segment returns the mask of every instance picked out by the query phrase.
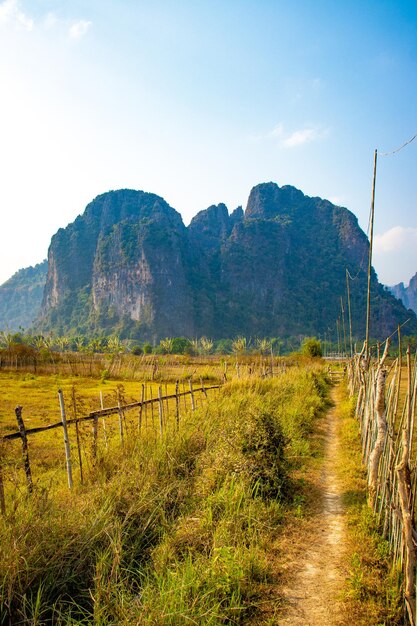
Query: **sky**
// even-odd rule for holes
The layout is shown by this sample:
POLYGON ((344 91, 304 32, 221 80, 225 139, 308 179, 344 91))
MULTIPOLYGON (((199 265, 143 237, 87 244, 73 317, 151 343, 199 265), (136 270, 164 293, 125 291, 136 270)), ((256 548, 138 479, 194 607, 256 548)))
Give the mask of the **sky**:
POLYGON ((74 220, 96 195, 118 188, 142 189, 160 195, 183 216, 186 225, 198 211, 223 201, 230 210, 245 204, 252 186, 267 181, 294 185, 308 195, 322 197, 351 210, 367 232, 371 196, 374 149, 379 149, 376 190, 374 267, 384 284, 407 283, 417 271, 417 139, 395 154, 384 157, 417 133, 417 1, 379 0, 151 0, 0 0, 0 284, 21 268, 44 260, 52 234, 74 220))

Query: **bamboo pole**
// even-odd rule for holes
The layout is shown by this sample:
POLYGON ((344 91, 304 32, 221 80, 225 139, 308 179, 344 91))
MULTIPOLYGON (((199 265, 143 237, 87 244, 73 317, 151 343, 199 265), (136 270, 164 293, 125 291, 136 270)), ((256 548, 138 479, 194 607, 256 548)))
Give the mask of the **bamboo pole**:
POLYGON ((371 306, 371 284, 372 262, 373 238, 374 219, 375 199, 376 178, 377 164, 377 150, 374 151, 374 168, 373 172, 372 195, 371 207, 370 224, 370 239, 368 259, 367 294, 366 330, 366 334, 365 338, 367 345, 367 358, 369 358, 369 341, 371 306))
POLYGON ((177 379, 175 386, 175 394, 176 414, 176 421, 177 429, 179 428, 180 408, 179 388, 179 382, 177 379))
POLYGON ((139 408, 138 427, 139 433, 141 432, 142 424, 142 420, 143 404, 145 397, 145 387, 143 383, 141 386, 141 403, 139 408))
POLYGON ((26 431, 24 423, 22 416, 22 407, 18 405, 15 409, 15 413, 22 442, 22 449, 23 461, 26 478, 27 487, 29 493, 33 493, 33 484, 31 472, 30 464, 26 431))
POLYGON ((66 415, 65 409, 64 398, 61 388, 58 392, 61 414, 62 424, 63 430, 65 451, 68 482, 68 485, 71 490, 73 488, 72 467, 70 450, 70 446, 68 434, 66 415))
POLYGON ((5 516, 6 514, 6 510, 5 497, 3 479, 3 474, 1 464, 0 466, 0 510, 2 515, 5 516))
POLYGON ((117 389, 117 400, 118 408, 119 426, 119 430, 120 440, 122 445, 124 444, 124 440, 123 421, 123 413, 121 403, 120 391, 121 390, 117 389))
POLYGON ((189 386, 191 398, 191 407, 193 412, 196 410, 195 401, 193 389, 192 379, 190 377, 189 382, 189 386))
POLYGON ((159 386, 158 391, 158 400, 159 414, 160 434, 162 438, 163 432, 163 407, 162 394, 162 390, 161 386, 159 386))
MULTIPOLYGON (((108 449, 108 442, 106 426, 106 421, 104 415, 102 418, 103 429, 103 433, 105 444, 106 449, 108 449)), ((101 390, 100 391, 100 406, 103 411, 104 408, 104 403, 103 394, 101 390)))
POLYGON ((352 330, 352 326, 351 305, 350 293, 349 280, 349 273, 347 267, 346 270, 346 279, 347 291, 348 309, 349 331, 350 349, 350 353, 351 359, 353 356, 353 349, 352 330))
POLYGON ((76 401, 75 390, 73 386, 72 391, 72 395, 73 413, 75 421, 76 437, 77 448, 79 464, 80 472, 80 481, 83 485, 83 470, 82 457, 80 441, 79 430, 79 426, 77 418, 77 412, 76 401))
POLYGON ((93 441, 92 442, 92 452, 93 464, 95 463, 97 456, 97 451, 98 429, 98 417, 94 416, 92 428, 93 441))
POLYGON ((169 420, 169 406, 168 391, 168 387, 166 382, 165 384, 165 392, 166 416, 166 421, 168 424, 169 420))
POLYGON ((151 406, 151 410, 152 428, 154 429, 155 426, 154 421, 154 407, 152 389, 152 384, 150 387, 150 394, 151 406))
POLYGON ((345 318, 345 313, 342 295, 340 298, 341 309, 342 323, 343 333, 344 349, 344 353, 346 357, 347 347, 346 335, 345 318))
MULTIPOLYGON (((149 405, 145 404, 145 428, 147 428, 148 422, 148 406, 149 405)), ((146 403, 147 397, 147 386, 145 382, 144 391, 144 399, 146 403)))

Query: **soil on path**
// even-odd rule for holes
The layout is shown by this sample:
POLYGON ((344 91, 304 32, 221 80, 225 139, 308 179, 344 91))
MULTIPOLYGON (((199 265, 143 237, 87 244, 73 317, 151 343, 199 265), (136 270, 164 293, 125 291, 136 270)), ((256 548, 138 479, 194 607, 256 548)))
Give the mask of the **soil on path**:
MULTIPOLYGON (((320 425, 319 446, 323 451, 324 459, 319 468, 308 472, 307 487, 309 494, 308 515, 290 525, 279 544, 276 555, 279 571, 276 572, 283 583, 279 587, 279 610, 275 604, 274 616, 271 620, 273 597, 269 597, 270 615, 267 621, 261 622, 282 626, 334 626, 349 623, 343 612, 341 593, 346 577, 344 552, 345 530, 346 523, 342 499, 342 488, 337 477, 338 441, 335 409, 331 408, 320 425)), ((335 399, 332 393, 333 403, 335 399)))

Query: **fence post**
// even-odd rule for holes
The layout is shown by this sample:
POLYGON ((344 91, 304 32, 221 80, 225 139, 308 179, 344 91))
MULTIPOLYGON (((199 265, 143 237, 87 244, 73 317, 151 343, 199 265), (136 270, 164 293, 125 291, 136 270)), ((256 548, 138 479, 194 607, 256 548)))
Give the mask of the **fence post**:
POLYGON ((93 421, 92 431, 93 437, 92 452, 93 462, 95 462, 97 457, 97 450, 98 420, 98 416, 94 416, 93 421))
POLYGON ((76 437, 78 456, 80 471, 80 481, 83 485, 83 475, 82 458, 80 441, 79 432, 79 426, 77 418, 77 414, 76 401, 75 390, 73 386, 72 393, 73 411, 74 415, 76 432, 76 437))
POLYGON ((145 382, 144 389, 144 394, 145 408, 144 406, 145 412, 145 428, 147 428, 148 422, 148 405, 146 401, 148 400, 147 386, 145 382))
POLYGON ((72 470, 71 458, 70 453, 70 447, 68 433, 66 416, 65 409, 64 399, 62 390, 60 389, 58 392, 61 414, 63 429, 64 441, 66 460, 68 483, 69 488, 72 489, 73 485, 72 470))
POLYGON ((175 390, 176 412, 176 418, 177 430, 179 427, 179 382, 178 380, 176 381, 175 390))
POLYGON ((166 408, 166 415, 165 420, 167 424, 169 421, 169 407, 168 390, 168 386, 166 382, 165 386, 166 408))
POLYGON ((159 403, 158 401, 159 411, 160 430, 160 434, 162 437, 163 431, 163 409, 162 394, 162 390, 161 386, 159 386, 158 391, 158 395, 159 403))
POLYGON ((121 404, 120 394, 120 390, 118 388, 117 390, 117 400, 118 406, 119 426, 119 431, 121 444, 123 445, 124 441, 123 424, 123 414, 121 404))
POLYGON ((150 393, 151 409, 151 413, 152 425, 153 431, 155 427, 154 420, 154 405, 153 401, 152 384, 150 387, 150 393))
POLYGON ((20 434, 22 442, 22 450, 24 467, 26 478, 27 485, 29 494, 33 492, 33 483, 31 473, 29 457, 26 431, 24 423, 22 416, 22 407, 18 405, 15 409, 15 412, 18 424, 20 434))
POLYGON ((3 475, 1 465, 0 468, 0 510, 3 516, 7 515, 6 514, 5 496, 4 494, 3 475))
POLYGON ((195 402, 193 388, 192 380, 190 377, 189 381, 189 385, 191 398, 191 403, 192 411, 195 411, 195 402))
MULTIPOLYGON (((105 444, 106 449, 108 449, 108 443, 107 434, 105 417, 103 415, 102 419, 103 429, 103 433, 105 444)), ((103 396, 102 390, 100 390, 100 406, 102 410, 104 409, 104 405, 103 396)))
POLYGON ((141 386, 141 403, 139 409, 138 428, 139 432, 141 432, 142 424, 142 419, 143 405, 145 394, 145 387, 143 383, 141 386))
POLYGON ((208 397, 207 394, 207 389, 206 391, 204 384, 203 379, 204 378, 200 377, 200 381, 202 389, 203 392, 206 398, 208 397))

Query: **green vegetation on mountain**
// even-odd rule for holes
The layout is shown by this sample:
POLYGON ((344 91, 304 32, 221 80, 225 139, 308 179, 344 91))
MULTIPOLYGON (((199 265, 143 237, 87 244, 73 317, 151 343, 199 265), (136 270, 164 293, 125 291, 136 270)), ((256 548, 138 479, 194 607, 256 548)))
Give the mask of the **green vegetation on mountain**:
POLYGON ((0 328, 9 330, 10 332, 16 331, 21 327, 30 327, 40 311, 47 273, 47 260, 34 266, 19 270, 8 280, 0 286, 0 328))

